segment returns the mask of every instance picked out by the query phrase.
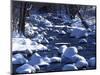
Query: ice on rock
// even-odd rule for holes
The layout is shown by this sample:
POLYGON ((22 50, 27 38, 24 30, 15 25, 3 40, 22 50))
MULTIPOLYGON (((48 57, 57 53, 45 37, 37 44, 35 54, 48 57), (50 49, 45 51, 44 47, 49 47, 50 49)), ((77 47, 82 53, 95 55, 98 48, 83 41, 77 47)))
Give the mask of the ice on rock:
POLYGON ((88 66, 88 62, 85 60, 80 60, 76 62, 75 65, 78 69, 87 68, 88 66))
POLYGON ((50 64, 43 60, 43 59, 38 53, 34 53, 31 57, 30 61, 27 63, 34 66, 35 65, 44 66, 48 66, 50 64))
POLYGON ((59 62, 57 63, 61 62, 61 58, 59 57, 52 57, 51 60, 52 63, 59 62))
POLYGON ((68 47, 64 52, 62 55, 63 58, 63 56, 66 57, 70 57, 78 53, 78 51, 76 47, 72 46, 73 47, 68 47))
POLYGON ((12 63, 15 64, 24 64, 28 62, 28 61, 22 54, 18 53, 18 54, 13 55, 12 59, 12 63))
POLYGON ((25 64, 21 66, 16 69, 16 73, 28 73, 26 74, 31 73, 35 73, 36 71, 36 69, 30 65, 29 64, 25 64))
POLYGON ((72 31, 70 36, 77 38, 79 38, 88 36, 88 34, 85 28, 79 27, 73 28, 73 31, 72 31))
POLYGON ((62 45, 58 50, 58 52, 62 54, 63 53, 64 53, 67 48, 67 46, 66 45, 62 45))
POLYGON ((96 57, 91 57, 88 61, 90 67, 96 67, 96 57))
POLYGON ((65 71, 74 71, 79 69, 73 64, 67 64, 63 66, 62 70, 65 71))

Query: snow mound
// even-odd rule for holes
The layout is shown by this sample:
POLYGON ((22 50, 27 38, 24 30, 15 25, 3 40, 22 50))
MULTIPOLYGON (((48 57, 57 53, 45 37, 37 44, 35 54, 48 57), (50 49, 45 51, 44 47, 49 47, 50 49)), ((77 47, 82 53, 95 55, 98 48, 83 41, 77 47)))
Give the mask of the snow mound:
POLYGON ((24 64, 28 62, 28 61, 22 54, 18 53, 18 54, 13 55, 12 59, 12 63, 15 64, 24 64))
POLYGON ((35 68, 28 64, 25 64, 21 66, 16 69, 16 73, 35 73, 36 72, 35 68))
POLYGON ((76 66, 73 64, 67 64, 63 66, 62 70, 65 71, 71 71, 78 70, 76 66))

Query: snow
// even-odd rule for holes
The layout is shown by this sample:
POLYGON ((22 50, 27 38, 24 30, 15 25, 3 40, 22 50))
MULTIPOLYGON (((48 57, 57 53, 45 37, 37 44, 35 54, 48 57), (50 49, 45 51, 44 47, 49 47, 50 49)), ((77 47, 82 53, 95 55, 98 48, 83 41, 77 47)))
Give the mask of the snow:
POLYGON ((73 29, 70 36, 72 37, 79 38, 86 36, 88 36, 87 30, 84 28, 80 27, 77 27, 73 28, 73 29))
POLYGON ((12 63, 15 64, 24 64, 28 62, 28 61, 22 54, 18 53, 18 54, 13 55, 12 59, 12 63))
POLYGON ((71 71, 78 70, 76 66, 73 64, 67 64, 63 66, 62 70, 65 71, 71 71))
POLYGON ((47 50, 47 47, 41 44, 34 43, 34 41, 29 40, 31 39, 21 38, 13 38, 12 49, 12 51, 24 51, 28 49, 33 51, 36 50, 34 51, 39 50, 47 50))
POLYGON ((38 53, 34 53, 31 57, 30 61, 27 63, 34 66, 35 65, 44 66, 48 66, 50 64, 43 60, 43 59, 38 53))
POLYGON ((26 74, 31 73, 35 73, 36 72, 35 68, 28 64, 25 64, 21 66, 16 69, 16 73, 28 73, 26 74))

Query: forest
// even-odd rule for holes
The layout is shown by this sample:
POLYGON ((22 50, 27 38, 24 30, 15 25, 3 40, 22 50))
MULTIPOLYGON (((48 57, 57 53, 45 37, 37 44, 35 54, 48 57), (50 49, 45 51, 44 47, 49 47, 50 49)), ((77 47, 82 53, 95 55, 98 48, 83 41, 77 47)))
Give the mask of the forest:
POLYGON ((30 74, 37 73, 54 72, 69 71, 88 70, 96 69, 96 6, 92 5, 90 5, 62 4, 51 3, 33 2, 13 1, 12 0, 11 13, 11 27, 12 55, 12 73, 17 74, 30 74))

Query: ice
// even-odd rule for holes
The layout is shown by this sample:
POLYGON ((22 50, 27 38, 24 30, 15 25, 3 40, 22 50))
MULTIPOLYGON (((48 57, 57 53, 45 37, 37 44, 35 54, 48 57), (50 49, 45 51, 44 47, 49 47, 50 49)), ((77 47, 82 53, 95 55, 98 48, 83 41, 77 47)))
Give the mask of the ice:
POLYGON ((18 54, 13 55, 12 59, 12 63, 15 64, 24 64, 28 62, 28 61, 22 54, 18 53, 18 54))
POLYGON ((16 73, 25 73, 23 74, 28 73, 26 74, 31 73, 35 73, 36 71, 36 69, 30 65, 29 64, 25 64, 21 66, 16 69, 16 73))
POLYGON ((78 70, 78 68, 73 64, 67 64, 63 66, 62 70, 65 71, 71 71, 78 70))

